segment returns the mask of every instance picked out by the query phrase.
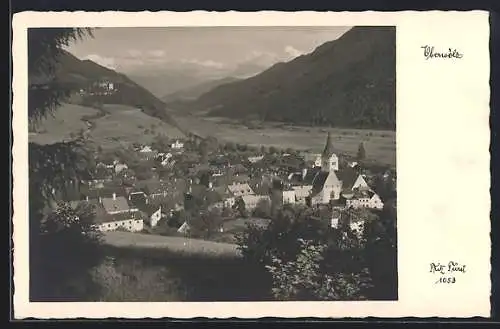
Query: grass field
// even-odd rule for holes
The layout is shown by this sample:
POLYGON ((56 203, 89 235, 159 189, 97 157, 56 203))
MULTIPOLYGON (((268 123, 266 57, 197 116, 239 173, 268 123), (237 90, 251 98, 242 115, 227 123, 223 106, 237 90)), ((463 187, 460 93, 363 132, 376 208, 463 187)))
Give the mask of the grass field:
POLYGON ((225 119, 194 116, 180 116, 175 119, 181 126, 188 127, 193 132, 203 136, 211 135, 222 141, 231 141, 237 143, 243 143, 258 146, 274 146, 280 148, 289 148, 304 150, 308 150, 312 152, 321 152, 325 144, 327 133, 331 132, 335 148, 340 152, 355 155, 360 142, 364 142, 367 158, 386 165, 395 166, 396 158, 396 132, 390 131, 347 129, 316 127, 307 127, 287 126, 280 124, 267 123, 256 129, 251 129, 241 124, 225 119))
POLYGON ((239 252, 236 245, 227 243, 221 243, 196 239, 189 239, 180 237, 164 236, 158 235, 113 231, 111 232, 106 232, 104 238, 105 243, 117 247, 155 248, 162 249, 166 249, 178 253, 223 256, 238 256, 239 252))
POLYGON ((86 130, 88 127, 83 119, 87 116, 97 115, 101 112, 97 109, 70 104, 63 104, 55 113, 42 120, 37 127, 37 132, 29 135, 29 140, 41 144, 49 144, 66 140, 71 139, 73 134, 75 134, 82 130, 86 130))
POLYGON ((128 302, 145 301, 149 302, 190 301, 262 301, 271 300, 269 274, 261 268, 248 263, 242 258, 229 255, 203 254, 188 254, 163 248, 120 247, 105 245, 105 252, 112 260, 96 269, 95 277, 104 288, 97 301, 116 302, 128 302))
MULTIPOLYGON (((104 148, 112 148, 121 145, 128 145, 135 142, 142 143, 147 143, 153 140, 155 134, 162 134, 174 138, 182 137, 184 135, 178 129, 158 119, 145 114, 139 110, 134 108, 121 105, 104 105, 104 115, 94 120, 91 119, 93 126, 89 133, 89 138, 97 144, 104 148)), ((87 125, 84 121, 85 117, 99 114, 101 110, 70 104, 63 104, 55 113, 53 117, 49 117, 41 122, 39 132, 35 134, 30 134, 30 141, 44 144, 56 142, 71 138, 71 135, 87 129, 87 125)))

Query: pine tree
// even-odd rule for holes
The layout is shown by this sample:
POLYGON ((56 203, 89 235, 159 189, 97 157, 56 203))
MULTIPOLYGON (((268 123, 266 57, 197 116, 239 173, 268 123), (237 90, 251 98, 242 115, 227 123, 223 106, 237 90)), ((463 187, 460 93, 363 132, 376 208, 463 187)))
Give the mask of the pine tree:
POLYGON ((365 147, 364 149, 364 144, 365 143, 361 142, 358 147, 357 156, 358 163, 359 162, 361 162, 365 160, 366 156, 365 147))
MULTIPOLYGON (((29 187, 30 253, 30 300, 77 300, 89 296, 92 282, 88 271, 100 261, 99 244, 100 235, 91 226, 94 214, 92 209, 80 208, 74 209, 64 202, 68 183, 89 175, 91 161, 84 140, 79 138, 71 141, 42 145, 29 142, 29 187)), ((30 124, 35 126, 43 124, 41 120, 56 111, 61 104, 72 92, 72 87, 60 82, 57 77, 58 61, 60 55, 64 52, 63 47, 92 33, 91 29, 59 28, 28 29, 28 73, 29 77, 28 96, 28 115, 30 124)))

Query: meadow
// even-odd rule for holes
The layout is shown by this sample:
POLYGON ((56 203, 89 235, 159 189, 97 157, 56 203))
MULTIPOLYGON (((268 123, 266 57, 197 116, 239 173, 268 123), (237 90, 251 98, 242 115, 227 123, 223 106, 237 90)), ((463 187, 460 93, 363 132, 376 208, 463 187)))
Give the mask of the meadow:
POLYGON ((172 252, 196 255, 238 256, 239 252, 236 244, 214 242, 205 240, 188 238, 173 236, 165 236, 152 234, 112 231, 106 233, 104 237, 104 242, 109 245, 116 247, 151 248, 155 248, 166 249, 172 252))
POLYGON ((179 138, 184 136, 180 130, 156 118, 150 116, 135 108, 122 105, 114 105, 108 104, 99 109, 64 103, 52 116, 45 119, 39 124, 41 128, 38 133, 30 134, 30 141, 42 144, 58 142, 70 138, 75 134, 82 130, 86 130, 88 127, 84 120, 94 115, 95 119, 87 119, 92 123, 92 127, 89 131, 89 139, 99 145, 104 149, 114 148, 118 146, 127 146, 133 143, 150 143, 156 135, 161 134, 173 138, 179 138), (103 116, 98 116, 100 112, 103 116))
POLYGON ((349 129, 318 127, 292 126, 279 123, 262 123, 252 126, 233 121, 223 118, 205 117, 189 115, 175 117, 180 126, 189 127, 190 131, 201 136, 212 136, 221 141, 246 144, 259 147, 263 145, 267 147, 273 146, 279 148, 289 148, 317 153, 323 150, 328 132, 332 134, 334 146, 340 153, 355 155, 360 142, 364 142, 367 159, 372 160, 384 165, 395 166, 396 160, 396 133, 393 131, 349 129))
MULTIPOLYGON (((384 165, 395 166, 396 160, 396 133, 392 131, 349 129, 318 127, 292 126, 279 123, 261 123, 254 125, 244 124, 226 119, 188 115, 176 115, 175 119, 183 129, 202 136, 212 136, 223 142, 232 142, 257 146, 284 148, 290 148, 317 153, 322 151, 328 131, 332 134, 334 145, 338 152, 350 155, 355 155, 360 142, 364 142, 367 159, 384 165)), ((184 136, 179 129, 160 120, 150 116, 137 109, 122 105, 104 105, 101 112, 102 116, 90 121, 93 125, 89 132, 89 138, 98 145, 105 149, 121 146, 127 146, 133 143, 150 143, 158 133, 173 138, 180 138, 184 136)), ((54 115, 41 122, 40 131, 34 134, 30 134, 30 140, 39 143, 51 143, 68 139, 73 135, 88 128, 84 120, 88 117, 99 115, 101 110, 70 104, 63 104, 54 115)))

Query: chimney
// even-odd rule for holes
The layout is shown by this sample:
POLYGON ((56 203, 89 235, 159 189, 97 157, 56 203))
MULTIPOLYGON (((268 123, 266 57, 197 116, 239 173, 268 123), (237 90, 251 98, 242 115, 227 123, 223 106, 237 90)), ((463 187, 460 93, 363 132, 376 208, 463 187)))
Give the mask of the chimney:
POLYGON ((113 193, 112 198, 113 196, 113 200, 116 200, 116 193, 113 193))

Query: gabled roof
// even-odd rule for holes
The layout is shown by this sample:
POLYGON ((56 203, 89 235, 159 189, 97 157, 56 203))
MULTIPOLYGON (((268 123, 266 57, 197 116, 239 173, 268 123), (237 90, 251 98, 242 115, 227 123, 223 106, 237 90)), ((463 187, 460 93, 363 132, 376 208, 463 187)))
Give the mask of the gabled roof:
POLYGON ((334 171, 329 172, 323 171, 319 171, 316 175, 313 181, 313 190, 314 192, 318 192, 322 190, 325 185, 331 186, 333 185, 337 185, 341 184, 341 183, 334 171))
POLYGON ((313 181, 316 176, 320 171, 320 169, 318 168, 311 168, 310 170, 309 168, 305 176, 302 180, 302 184, 307 185, 313 185, 313 181))
POLYGON ((239 196, 251 194, 254 194, 254 192, 249 185, 250 184, 245 183, 243 184, 233 184, 228 186, 229 191, 235 196, 237 197, 239 196))
POLYGON ((356 189, 354 192, 353 198, 357 199, 362 198, 366 198, 371 199, 375 193, 373 191, 369 190, 362 190, 356 189))
POLYGON ((111 186, 107 185, 102 188, 91 188, 87 186, 83 185, 80 188, 80 192, 84 197, 88 196, 90 200, 91 199, 96 199, 100 197, 112 197, 113 193, 114 193, 118 196, 123 196, 127 195, 127 194, 124 188, 119 186, 111 186))
POLYGON ((137 220, 144 219, 140 212, 126 212, 128 213, 123 213, 115 214, 111 215, 107 214, 103 216, 96 216, 95 219, 95 223, 106 223, 118 221, 131 220, 137 220))
POLYGON ((116 197, 116 199, 110 198, 102 198, 102 204, 106 212, 109 213, 117 211, 123 212, 124 211, 129 211, 130 207, 125 197, 119 196, 121 197, 116 197))
POLYGON ((355 169, 350 167, 346 167, 339 171, 338 174, 339 178, 342 182, 343 191, 344 190, 351 190, 359 175, 355 169))

